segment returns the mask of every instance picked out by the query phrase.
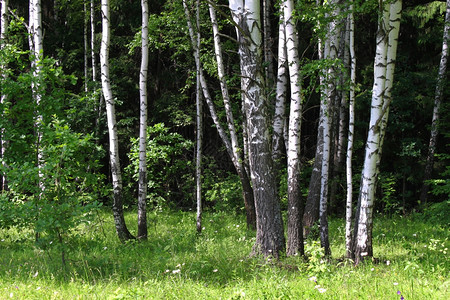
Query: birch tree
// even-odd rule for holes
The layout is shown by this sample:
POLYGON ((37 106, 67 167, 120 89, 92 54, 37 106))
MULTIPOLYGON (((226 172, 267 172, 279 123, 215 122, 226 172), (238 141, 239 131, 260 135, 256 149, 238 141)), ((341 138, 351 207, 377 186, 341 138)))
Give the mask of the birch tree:
POLYGON ((148 35, 149 12, 148 9, 148 0, 141 0, 142 14, 141 43, 142 52, 139 82, 140 106, 139 148, 139 168, 138 191, 138 232, 137 237, 140 239, 147 239, 147 211, 146 207, 147 197, 147 157, 146 153, 147 141, 147 91, 148 69, 149 54, 148 35))
POLYGON ((373 256, 372 239, 373 215, 373 208, 375 197, 376 181, 379 171, 379 166, 384 135, 387 123, 393 78, 395 63, 402 4, 401 0, 397 0, 391 3, 380 1, 379 10, 380 15, 376 40, 376 53, 374 63, 374 85, 373 85, 369 128, 365 151, 364 165, 362 170, 360 190, 358 201, 358 206, 355 219, 355 223, 353 249, 353 257, 356 265, 365 259, 363 258, 373 256))
POLYGON ((321 245, 325 251, 325 255, 331 255, 331 251, 329 243, 328 230, 328 220, 327 218, 328 210, 329 170, 331 143, 331 132, 330 127, 332 123, 333 109, 332 105, 336 92, 336 66, 334 62, 337 57, 337 50, 339 43, 340 29, 337 17, 340 11, 339 4, 340 0, 335 0, 328 2, 332 11, 330 17, 331 19, 327 26, 327 31, 324 44, 324 59, 328 61, 327 64, 328 66, 325 72, 325 78, 322 87, 321 117, 319 125, 319 129, 323 135, 323 152, 321 170, 321 176, 320 203, 319 207, 320 235, 321 245))
POLYGON ((200 82, 203 96, 205 99, 212 119, 222 140, 240 179, 242 185, 244 202, 245 206, 247 221, 247 226, 252 229, 256 228, 255 204, 254 203, 253 191, 248 174, 244 166, 242 152, 239 147, 234 121, 228 94, 228 89, 224 74, 224 66, 222 58, 222 53, 217 22, 216 20, 214 6, 210 4, 209 8, 211 19, 213 26, 214 41, 216 60, 218 63, 218 72, 224 104, 227 120, 228 131, 229 136, 220 121, 204 75, 202 65, 200 59, 200 52, 195 37, 195 32, 190 19, 190 13, 186 1, 183 1, 191 42, 193 47, 194 57, 200 78, 200 82))
POLYGON ((353 185, 352 181, 353 175, 352 163, 355 116, 355 96, 356 74, 356 60, 354 42, 354 28, 353 5, 353 0, 350 5, 350 12, 348 16, 348 24, 349 30, 348 30, 350 58, 351 62, 350 80, 349 105, 349 111, 348 134, 347 143, 346 166, 346 222, 345 229, 346 251, 346 257, 350 258, 352 253, 352 213, 353 185))
POLYGON ((91 54, 92 74, 92 81, 95 83, 97 80, 97 63, 95 49, 95 5, 94 1, 96 0, 91 0, 90 3, 90 18, 91 40, 91 54))
POLYGON ((253 252, 268 256, 278 257, 285 248, 285 240, 280 206, 277 193, 276 177, 274 173, 271 153, 268 121, 267 98, 264 92, 264 71, 262 67, 263 56, 262 51, 261 20, 260 1, 229 0, 229 6, 236 29, 238 39, 241 75, 241 91, 244 95, 244 103, 248 136, 249 164, 254 195, 256 214, 256 243, 253 252))
POLYGON ((37 141, 36 139, 37 162, 39 181, 39 187, 42 192, 44 189, 43 178, 42 168, 43 170, 44 159, 41 147, 40 145, 43 137, 42 128, 43 118, 40 107, 42 98, 41 92, 40 79, 42 70, 43 46, 42 23, 41 0, 30 0, 29 9, 29 23, 28 27, 29 33, 29 45, 32 56, 31 61, 31 67, 33 70, 32 93, 37 108, 35 120, 35 126, 37 141))
MULTIPOLYGON (((6 36, 8 25, 8 17, 7 13, 8 9, 8 0, 1 0, 1 21, 0 42, 0 46, 3 51, 6 41, 6 36)), ((4 159, 6 151, 7 143, 4 136, 4 128, 2 128, 0 132, 0 159, 1 159, 4 159)), ((1 173, 1 190, 4 191, 7 189, 7 180, 5 175, 1 173)), ((4 104, 6 100, 6 96, 0 92, 0 104, 4 104)), ((5 162, 2 160, 2 164, 5 168, 5 162)), ((2 71, 4 68, 4 66, 1 66, 2 71)), ((6 76, 4 73, 2 76, 6 76)))
POLYGON ((276 94, 273 122, 272 145, 272 156, 274 163, 274 169, 277 176, 277 181, 279 181, 279 177, 282 166, 282 158, 285 145, 284 138, 284 133, 286 122, 286 108, 287 90, 289 79, 288 65, 286 45, 286 34, 283 10, 281 8, 280 13, 280 17, 278 35, 278 56, 276 94))
MULTIPOLYGON (((203 133, 203 105, 201 95, 202 92, 200 80, 200 72, 199 67, 197 67, 196 74, 196 193, 197 211, 196 226, 198 234, 202 231, 202 161, 203 133)), ((196 5, 196 20, 197 32, 196 45, 197 49, 200 49, 201 37, 199 27, 200 29, 200 13, 199 0, 197 0, 196 5)))
POLYGON ((448 43, 450 36, 450 0, 447 0, 446 7, 445 23, 444 27, 442 47, 441 56, 435 92, 434 104, 431 128, 430 140, 429 141, 428 152, 420 198, 421 203, 427 203, 427 196, 429 189, 428 179, 430 181, 433 168, 435 151, 439 130, 440 108, 443 96, 443 91, 445 84, 445 77, 449 52, 448 47, 448 43))
POLYGON ((282 3, 285 27, 287 58, 290 82, 290 103, 289 126, 287 157, 288 179, 288 232, 287 255, 304 255, 303 232, 302 224, 303 206, 300 200, 301 195, 300 184, 300 140, 302 112, 302 103, 301 84, 298 48, 298 33, 295 26, 294 15, 294 5, 293 0, 287 0, 282 3))
POLYGON ((83 39, 84 49, 83 53, 84 59, 84 86, 85 92, 87 95, 88 89, 88 26, 87 9, 87 5, 86 0, 84 0, 83 3, 83 13, 84 11, 83 18, 83 39))
POLYGON ((103 94, 105 99, 106 106, 109 137, 109 146, 110 164, 112 176, 113 192, 113 212, 116 231, 120 240, 123 241, 133 238, 133 237, 127 228, 124 217, 122 201, 122 180, 119 157, 119 152, 117 130, 116 123, 115 104, 110 83, 109 66, 110 27, 110 5, 109 0, 101 0, 102 24, 102 40, 100 53, 101 67, 101 77, 103 94))

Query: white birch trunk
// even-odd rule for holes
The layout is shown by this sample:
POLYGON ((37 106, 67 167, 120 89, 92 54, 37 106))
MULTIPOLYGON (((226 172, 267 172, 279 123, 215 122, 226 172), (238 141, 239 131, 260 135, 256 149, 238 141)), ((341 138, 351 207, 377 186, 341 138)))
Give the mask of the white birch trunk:
POLYGON ((86 95, 88 92, 88 27, 87 10, 87 6, 86 1, 88 0, 84 0, 83 3, 83 8, 84 16, 83 14, 84 19, 83 26, 83 33, 84 51, 83 56, 84 54, 84 87, 86 95))
POLYGON ((378 168, 381 156, 381 147, 383 143, 384 131, 386 127, 390 100, 390 90, 392 85, 398 34, 400 21, 401 5, 401 1, 398 0, 390 4, 386 3, 380 7, 381 17, 378 28, 376 53, 374 65, 374 83, 372 95, 372 101, 368 135, 363 169, 361 179, 360 193, 358 201, 358 206, 355 224, 353 255, 356 264, 360 263, 366 256, 373 257, 372 238, 373 216, 373 208, 375 197, 376 182, 379 170, 378 168))
POLYGON ((91 0, 90 3, 90 18, 91 38, 91 54, 92 74, 92 81, 95 83, 97 80, 97 65, 95 49, 95 8, 94 1, 96 0, 91 0))
POLYGON ((294 4, 293 0, 285 0, 283 4, 284 18, 286 34, 286 44, 290 83, 290 96, 291 100, 290 104, 289 127, 289 136, 287 154, 288 188, 288 232, 287 255, 304 255, 303 233, 302 224, 303 206, 300 200, 301 195, 300 184, 300 143, 302 112, 302 105, 301 84, 299 60, 298 47, 298 34, 294 20, 294 4))
POLYGON ((450 0, 447 0, 445 22, 443 36, 442 49, 440 62, 436 85, 434 104, 430 137, 428 149, 427 161, 425 166, 424 177, 420 198, 421 203, 427 203, 427 196, 429 189, 429 185, 428 181, 431 177, 433 168, 435 151, 439 130, 438 125, 440 117, 440 108, 443 96, 443 92, 445 80, 445 76, 449 52, 448 46, 448 42, 450 38, 450 0))
POLYGON ((115 104, 110 83, 109 66, 110 25, 110 5, 109 0, 101 0, 102 24, 102 40, 100 53, 101 67, 101 77, 103 94, 105 99, 107 115, 109 138, 109 146, 110 162, 114 197, 113 204, 113 212, 116 230, 119 238, 122 241, 132 238, 126 226, 123 213, 122 196, 122 180, 119 157, 119 152, 117 130, 116 123, 115 104))
POLYGON ((41 62, 43 55, 42 25, 41 4, 41 0, 30 0, 29 9, 29 36, 30 50, 33 57, 31 61, 31 66, 33 70, 32 92, 34 100, 36 104, 36 115, 35 126, 37 141, 36 139, 37 158, 37 162, 39 177, 39 186, 41 191, 44 191, 43 176, 42 170, 44 162, 43 154, 40 146, 42 139, 42 132, 41 128, 43 119, 40 107, 42 97, 40 89, 40 78, 42 69, 41 62))
POLYGON ((229 0, 229 5, 236 27, 239 44, 239 52, 241 68, 242 84, 241 92, 245 94, 245 110, 247 121, 249 156, 250 170, 255 200, 257 233, 254 252, 267 256, 278 257, 285 248, 285 242, 282 218, 277 192, 276 177, 273 171, 273 163, 271 155, 267 105, 267 99, 264 93, 264 83, 262 65, 263 56, 262 51, 260 1, 229 0))
MULTIPOLYGON (((336 93, 336 71, 334 66, 330 66, 326 71, 323 86, 321 109, 322 109, 319 128, 323 133, 323 152, 321 174, 321 185, 319 211, 320 227, 320 235, 321 245, 325 251, 325 255, 331 255, 331 251, 329 243, 328 228, 328 221, 327 217, 328 211, 327 207, 329 184, 329 167, 331 147, 331 132, 330 127, 332 123, 332 118, 333 114, 331 105, 334 101, 333 100, 336 93)), ((331 61, 337 59, 337 50, 339 43, 338 38, 340 35, 340 27, 338 26, 336 18, 339 14, 338 0, 334 0, 329 2, 333 8, 333 12, 331 16, 331 20, 326 28, 328 28, 324 47, 324 59, 331 61)))
MULTIPOLYGON (((204 76, 200 58, 200 53, 194 35, 194 29, 190 20, 190 13, 185 0, 183 4, 187 21, 191 43, 194 49, 194 57, 199 74, 202 92, 210 112, 210 114, 221 138, 237 172, 242 184, 244 200, 247 218, 247 226, 250 228, 255 228, 256 222, 252 188, 246 171, 244 166, 241 152, 238 146, 237 137, 231 107, 229 103, 228 91, 226 86, 226 82, 224 77, 223 64, 221 59, 221 51, 219 35, 217 29, 217 34, 214 34, 215 48, 216 53, 220 54, 218 62, 219 71, 223 76, 220 76, 221 80, 221 86, 224 98, 224 104, 226 108, 227 122, 230 134, 230 138, 221 124, 216 112, 215 106, 211 96, 204 76)), ((213 19, 215 19, 215 14, 213 14, 213 19)))
MULTIPOLYGON (((200 73, 199 66, 197 66, 196 75, 196 202, 197 206, 196 227, 198 233, 201 233, 202 229, 202 158, 203 136, 203 105, 201 95, 202 93, 200 79, 200 73)), ((199 0, 196 0, 196 24, 197 28, 196 43, 196 49, 200 49, 201 42, 200 27, 200 13, 199 0)))
POLYGON ((355 115, 355 96, 356 74, 356 60, 354 42, 354 29, 353 6, 353 0, 350 6, 349 22, 349 46, 351 63, 349 103, 349 117, 347 146, 346 167, 346 179, 347 183, 346 202, 346 223, 345 227, 346 249, 346 257, 350 258, 352 251, 352 211, 353 187, 352 178, 353 176, 352 163, 354 131, 355 115))
MULTIPOLYGON (((6 37, 8 25, 8 17, 7 13, 8 9, 8 0, 1 0, 1 24, 0 41, 1 49, 3 49, 6 42, 6 37)), ((4 136, 4 128, 2 128, 0 134, 0 157, 2 160, 2 164, 4 168, 7 164, 4 160, 7 146, 7 142, 4 136)), ((7 190, 7 179, 5 174, 1 174, 1 190, 3 191, 7 190)), ((6 99, 6 95, 0 94, 0 102, 1 104, 5 103, 6 99)), ((3 74, 4 79, 5 78, 6 74, 3 74)), ((5 66, 1 66, 2 70, 5 66)))
POLYGON ((139 162, 138 197, 138 233, 137 235, 138 239, 147 239, 147 211, 146 207, 147 197, 147 157, 146 153, 147 143, 147 99, 148 101, 147 90, 149 53, 148 38, 148 25, 149 21, 148 0, 141 0, 142 13, 141 44, 142 52, 139 82, 140 104, 140 118, 139 141, 139 162))
POLYGON ((288 80, 287 52, 286 47, 286 38, 285 25, 283 11, 280 9, 280 15, 278 39, 278 56, 277 79, 276 91, 275 108, 273 120, 272 149, 272 155, 276 171, 279 172, 283 152, 284 142, 284 132, 286 120, 286 104, 288 80))

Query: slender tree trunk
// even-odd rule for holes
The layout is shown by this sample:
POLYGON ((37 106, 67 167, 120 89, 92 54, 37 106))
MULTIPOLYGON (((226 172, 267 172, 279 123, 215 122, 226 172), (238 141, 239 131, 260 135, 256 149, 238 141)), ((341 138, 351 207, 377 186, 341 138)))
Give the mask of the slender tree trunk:
POLYGON ((293 0, 285 0, 283 4, 285 28, 286 32, 286 43, 290 83, 290 95, 291 101, 290 105, 289 128, 289 137, 287 153, 288 167, 288 231, 287 255, 304 255, 303 232, 302 224, 303 204, 301 200, 300 177, 300 143, 302 112, 302 103, 301 84, 299 60, 298 49, 298 33, 295 26, 294 15, 294 4, 293 0))
POLYGON ((242 185, 244 202, 246 211, 247 221, 247 226, 252 229, 256 228, 255 208, 252 188, 249 180, 238 144, 234 120, 228 95, 228 89, 226 85, 226 81, 224 75, 224 68, 223 64, 217 23, 215 20, 214 6, 210 5, 210 15, 212 19, 214 35, 214 39, 216 58, 218 65, 219 75, 224 104, 226 110, 227 124, 229 131, 229 136, 220 122, 216 112, 215 106, 209 91, 203 72, 200 59, 200 54, 194 36, 194 29, 190 20, 190 13, 185 1, 183 1, 189 32, 194 50, 194 56, 199 73, 203 95, 207 103, 211 116, 221 138, 225 145, 227 152, 231 159, 239 177, 242 185))
POLYGON ((84 14, 83 15, 84 19, 83 24, 83 33, 84 51, 83 56, 84 54, 84 87, 86 95, 88 92, 88 25, 87 10, 87 6, 86 1, 88 0, 84 0, 83 3, 83 10, 84 14))
POLYGON ((349 24, 349 46, 351 62, 349 106, 349 117, 347 145, 346 168, 347 194, 346 192, 346 223, 345 227, 346 247, 346 257, 351 259, 352 253, 352 214, 353 186, 352 179, 353 175, 352 164, 353 144, 354 134, 355 112, 355 96, 356 74, 356 60, 354 42, 354 29, 353 6, 353 0, 350 5, 349 24))
POLYGON ((236 27, 238 38, 242 81, 242 91, 245 95, 245 109, 247 121, 250 170, 255 200, 257 232, 254 252, 266 256, 273 256, 277 258, 285 250, 285 240, 280 206, 277 193, 276 177, 273 171, 273 163, 271 155, 269 128, 267 118, 268 114, 267 107, 267 99, 264 93, 264 83, 262 65, 262 53, 260 1, 229 0, 229 5, 236 27))
MULTIPOLYGON (((329 243, 328 226, 328 207, 329 173, 329 169, 331 146, 331 128, 333 113, 333 109, 332 104, 336 94, 336 72, 334 64, 330 66, 326 71, 322 95, 321 111, 322 118, 319 125, 323 133, 323 155, 322 160, 320 202, 319 209, 320 231, 320 236, 321 244, 325 251, 325 256, 331 256, 331 251, 329 243)), ((340 11, 339 5, 339 0, 334 0, 329 2, 332 7, 332 12, 331 19, 327 27, 328 28, 326 36, 324 52, 324 58, 331 61, 337 59, 337 49, 339 44, 340 28, 336 21, 340 11)))
POLYGON ((353 257, 356 265, 365 259, 363 258, 373 256, 372 239, 373 215, 373 209, 376 185, 376 181, 379 171, 379 166, 384 133, 386 126, 392 86, 398 35, 400 23, 401 7, 401 1, 398 0, 392 3, 381 3, 380 8, 381 17, 379 23, 377 37, 377 44, 374 68, 374 83, 372 97, 371 113, 364 164, 361 179, 361 183, 354 232, 353 257))
POLYGON ((285 25, 283 11, 280 9, 280 17, 278 37, 278 55, 277 80, 276 93, 275 108, 273 120, 272 149, 272 155, 276 174, 279 182, 279 176, 281 169, 284 147, 284 132, 286 120, 286 104, 288 80, 288 72, 287 57, 286 40, 285 25))
MULTIPOLYGON (((4 45, 6 42, 6 37, 8 25, 8 17, 7 13, 8 9, 8 0, 1 0, 1 23, 0 42, 0 46, 3 51, 4 45)), ((0 132, 0 157, 2 160, 2 164, 5 169, 6 163, 4 160, 6 152, 7 145, 7 141, 4 136, 5 132, 3 127, 0 132)), ((2 191, 7 191, 7 177, 4 173, 0 174, 1 178, 0 182, 2 191)), ((6 100, 6 96, 1 92, 0 99, 0 104, 4 104, 6 100)), ((7 75, 3 74, 4 80, 7 75)), ((4 65, 0 67, 4 70, 4 65)))
POLYGON ((422 189, 421 190, 420 199, 421 203, 426 203, 429 189, 430 186, 428 182, 431 178, 434 161, 434 157, 439 130, 440 108, 443 96, 443 91, 445 84, 445 76, 449 52, 448 47, 448 43, 450 36, 450 0, 447 0, 445 21, 441 56, 439 69, 438 73, 435 93, 434 106, 432 120, 430 140, 429 143, 427 159, 425 167, 422 189))
POLYGON ((146 153, 147 143, 147 91, 148 69, 149 52, 148 41, 148 25, 149 19, 148 0, 141 0, 142 14, 142 26, 141 30, 142 50, 141 66, 139 80, 140 104, 140 120, 139 153, 139 165, 138 200, 138 233, 137 235, 138 239, 147 239, 148 234, 147 229, 147 168, 147 157, 146 153))
POLYGON ((43 118, 40 107, 42 98, 40 80, 42 69, 43 47, 42 24, 41 0, 30 0, 29 15, 29 37, 30 49, 33 57, 31 64, 33 71, 32 94, 37 108, 35 113, 36 115, 35 125, 36 135, 37 163, 39 178, 39 186, 41 191, 44 191, 43 175, 42 171, 44 162, 44 158, 40 144, 42 140, 42 128, 43 118))
MULTIPOLYGON (((200 71, 197 66, 196 75, 196 139, 197 143, 196 144, 196 195, 197 209, 196 228, 198 233, 201 233, 202 229, 202 158, 203 136, 203 105, 201 95, 202 93, 200 79, 200 71)), ((196 18, 197 32, 196 45, 197 49, 200 49, 201 39, 200 32, 199 28, 200 28, 199 12, 200 12, 199 4, 199 0, 197 0, 196 5, 196 18)))
POLYGON ((92 77, 92 81, 95 83, 97 80, 97 64, 95 48, 95 5, 94 1, 96 0, 91 0, 90 3, 90 18, 91 38, 91 51, 92 77))
POLYGON ((125 222, 122 201, 122 180, 119 157, 119 152, 116 119, 115 108, 115 104, 110 83, 109 66, 110 25, 110 5, 109 0, 102 0, 101 4, 102 18, 102 39, 100 55, 101 65, 101 73, 103 94, 105 99, 107 115, 109 136, 109 145, 110 163, 112 175, 114 196, 113 203, 113 212, 116 231, 120 240, 125 241, 134 238, 128 230, 125 222))
MULTIPOLYGON (((330 211, 338 207, 337 198, 339 191, 338 187, 341 185, 342 170, 345 160, 345 153, 344 149, 347 129, 346 124, 348 104, 348 93, 346 88, 344 88, 349 77, 349 72, 350 58, 348 44, 348 20, 346 19, 341 21, 341 28, 339 46, 338 57, 342 62, 343 68, 337 71, 337 79, 336 84, 342 88, 336 91, 334 116, 333 131, 333 151, 332 158, 333 164, 330 175, 331 181, 329 202, 330 204, 330 211)), ((349 12, 345 11, 341 14, 346 14, 349 12)))

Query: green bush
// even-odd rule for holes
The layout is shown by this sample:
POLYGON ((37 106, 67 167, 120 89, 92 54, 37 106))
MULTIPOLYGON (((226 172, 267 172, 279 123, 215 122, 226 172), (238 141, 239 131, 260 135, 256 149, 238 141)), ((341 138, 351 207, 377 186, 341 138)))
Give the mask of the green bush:
MULTIPOLYGON (((150 204, 156 207, 191 207, 193 202, 194 182, 192 161, 193 143, 187 140, 177 133, 171 132, 162 122, 148 127, 147 136, 148 141, 147 148, 147 164, 148 200, 150 204)), ((128 156, 131 162, 129 166, 125 169, 125 176, 129 179, 128 188, 132 190, 136 190, 139 174, 139 138, 131 138, 132 147, 128 156)))

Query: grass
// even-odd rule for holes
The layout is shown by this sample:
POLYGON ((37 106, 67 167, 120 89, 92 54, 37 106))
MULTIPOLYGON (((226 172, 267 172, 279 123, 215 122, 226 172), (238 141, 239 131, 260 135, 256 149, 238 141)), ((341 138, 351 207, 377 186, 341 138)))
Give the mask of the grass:
MULTIPOLYGON (((0 231, 0 299, 245 299, 398 299, 402 296, 406 299, 449 299, 448 224, 431 223, 416 217, 379 217, 374 220, 374 254, 378 259, 356 267, 340 259, 344 253, 344 222, 340 219, 330 219, 330 232, 333 260, 329 263, 320 259, 320 248, 315 241, 308 241, 307 247, 312 257, 307 264, 299 258, 284 258, 279 261, 266 261, 262 259, 248 257, 255 239, 253 233, 246 230, 244 217, 223 213, 204 213, 204 229, 201 235, 195 233, 195 216, 193 212, 156 211, 149 214, 149 240, 145 242, 129 242, 121 245, 115 234, 112 217, 110 211, 102 211, 99 216, 89 224, 82 226, 68 243, 67 266, 63 267, 58 249, 50 245, 48 250, 37 249, 33 244, 33 231, 13 229, 0 231)), ((136 228, 136 214, 132 211, 125 216, 130 228, 136 228)))

